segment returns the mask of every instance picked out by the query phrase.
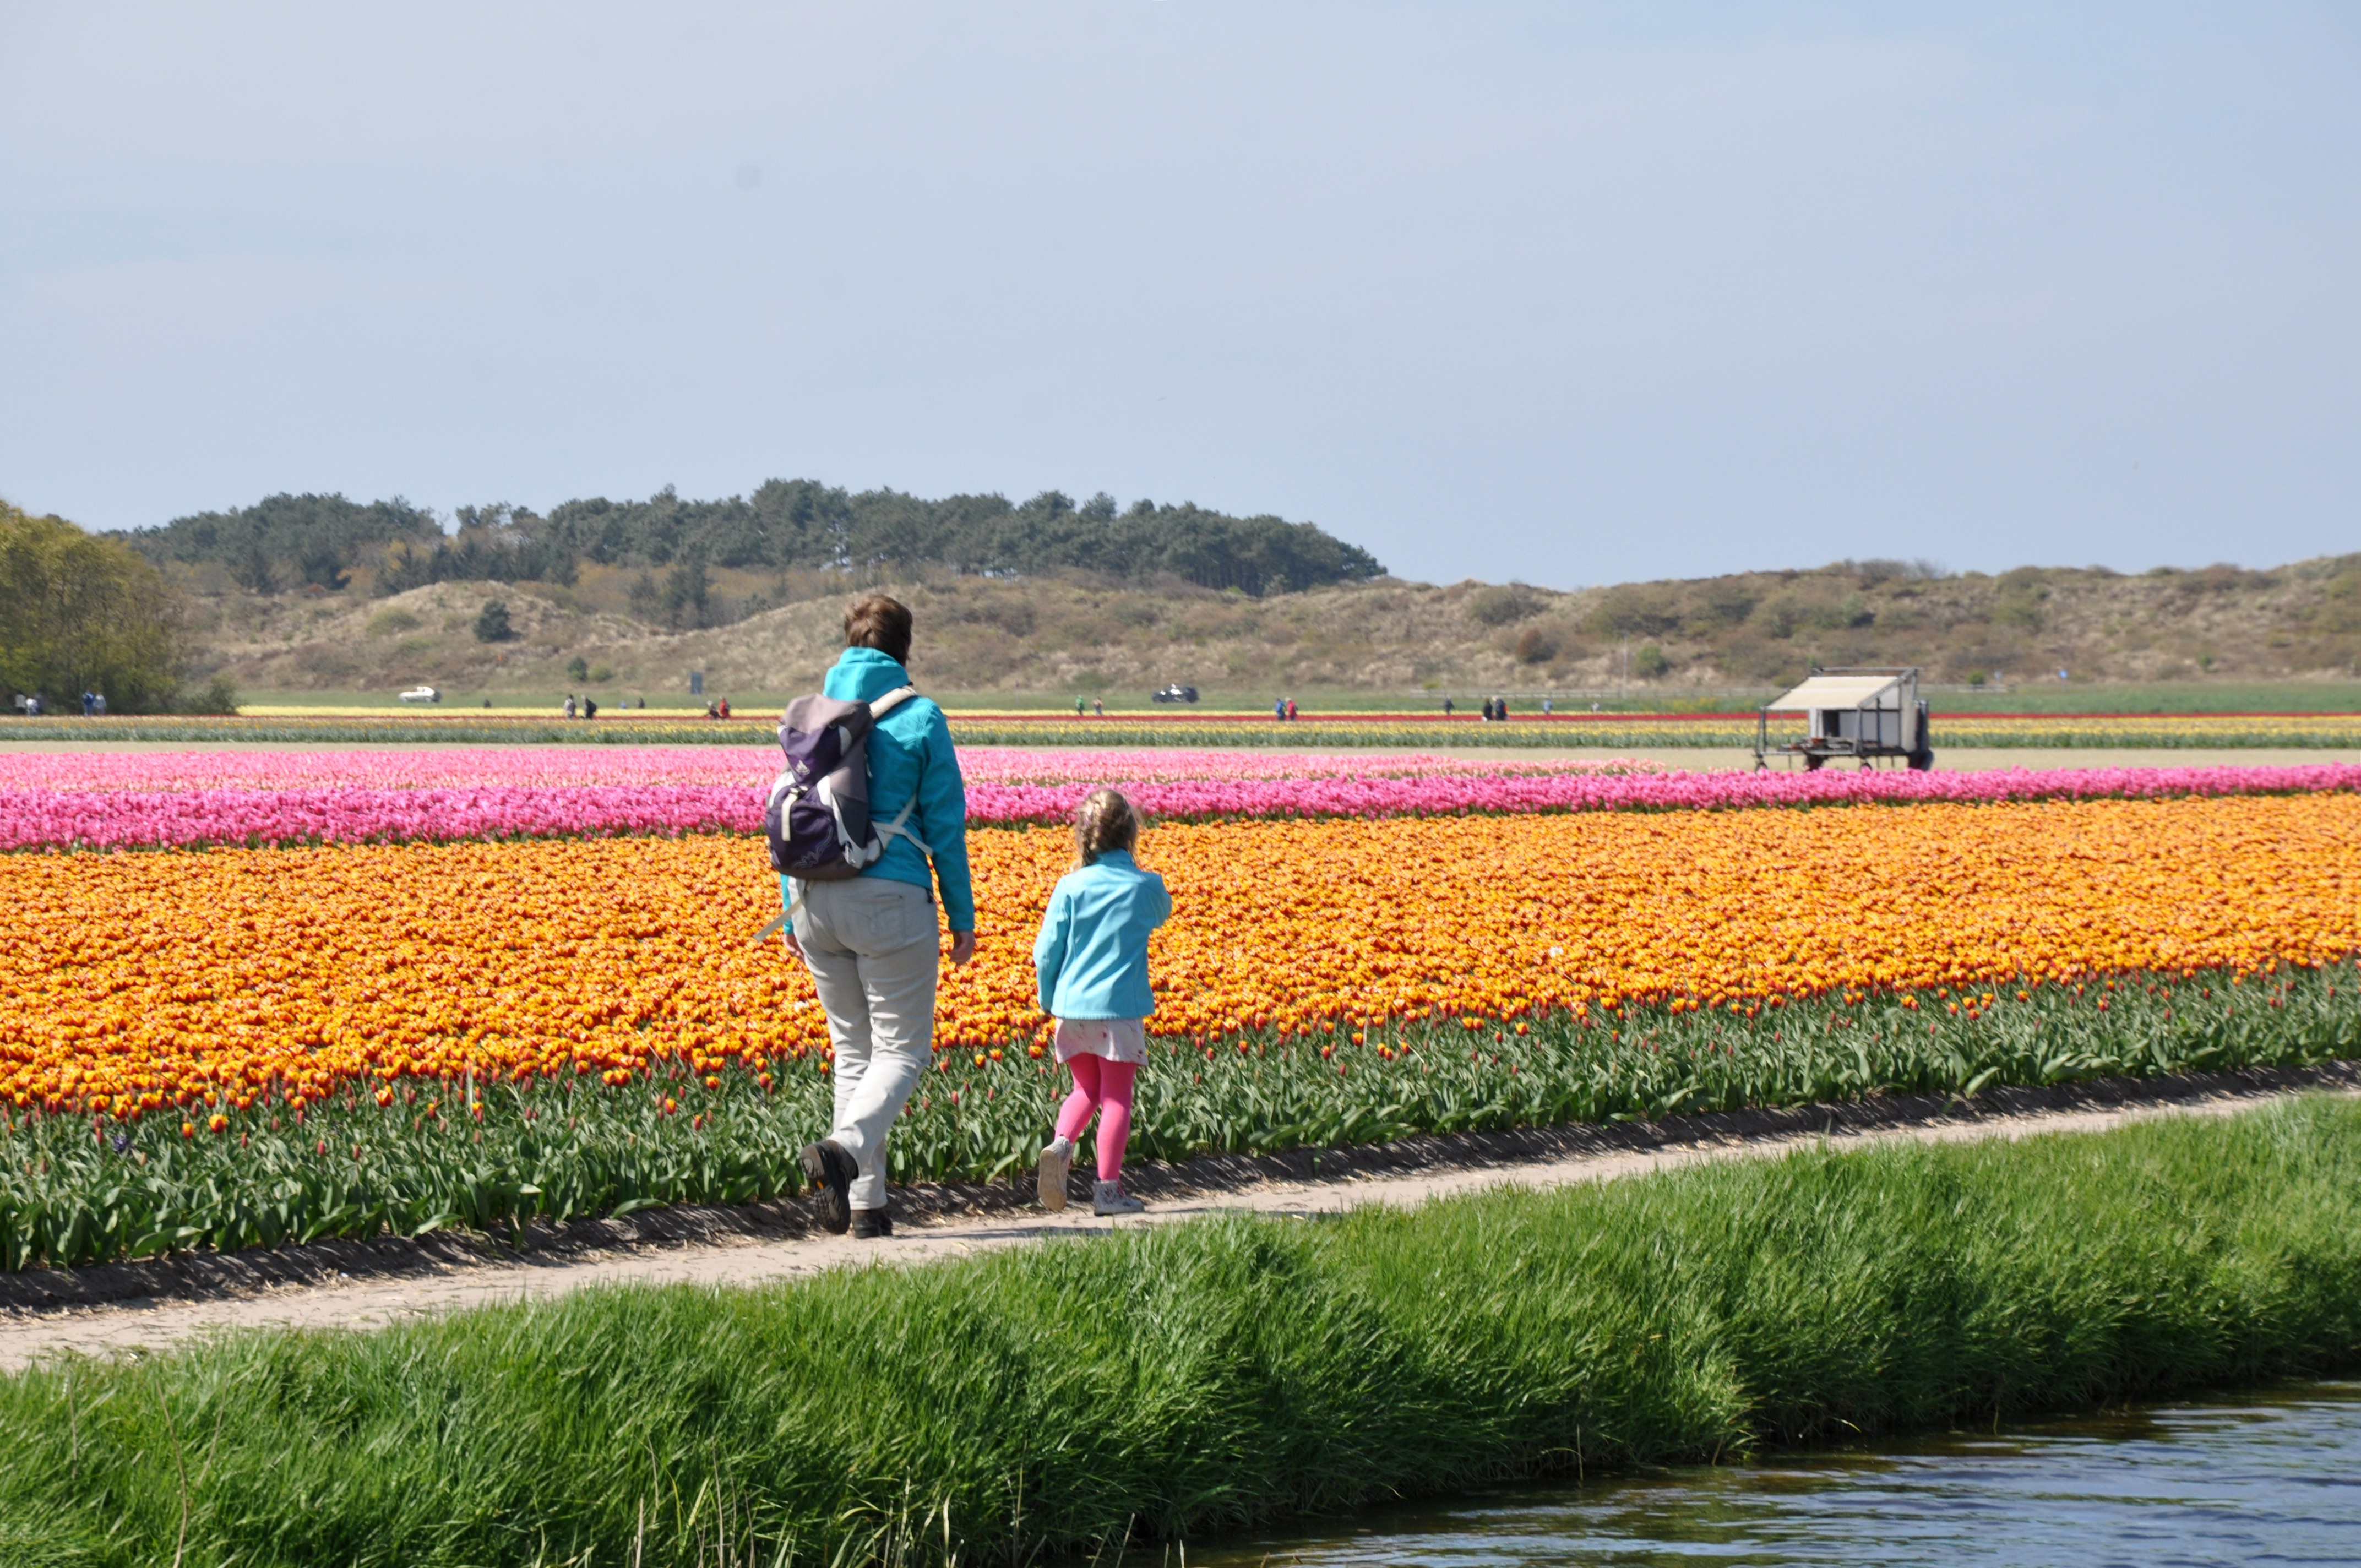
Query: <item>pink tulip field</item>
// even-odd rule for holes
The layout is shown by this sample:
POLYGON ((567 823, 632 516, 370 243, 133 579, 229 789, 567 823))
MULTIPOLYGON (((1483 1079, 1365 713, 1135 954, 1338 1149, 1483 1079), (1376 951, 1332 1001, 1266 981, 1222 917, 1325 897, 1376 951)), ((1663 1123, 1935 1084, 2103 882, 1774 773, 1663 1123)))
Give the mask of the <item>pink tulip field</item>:
MULTIPOLYGON (((534 747, 500 746, 282 751, 195 751, 111 755, 86 751, 0 755, 0 790, 30 789, 150 792, 230 789, 624 786, 680 785, 768 786, 777 772, 778 754, 768 747, 701 746, 534 747)), ((1620 758, 1493 762, 1459 756, 1418 753, 1321 754, 1169 750, 1032 750, 963 746, 959 756, 969 784, 1186 784, 1214 781, 1394 778, 1449 774, 1481 776, 1535 773, 1613 774, 1665 771, 1658 763, 1620 758)))
MULTIPOLYGON (((759 831, 762 795, 775 772, 771 754, 668 747, 601 751, 486 748, 434 751, 64 753, 0 757, 0 850, 113 849, 759 831)), ((1152 817, 1190 820, 1607 811, 1720 810, 1759 807, 2304 793, 2361 789, 2361 764, 1927 773, 1828 769, 1816 773, 1671 771, 1629 760, 1496 764, 1429 755, 1332 756, 1155 751, 1030 751, 976 749, 963 752, 971 820, 982 826, 1063 822, 1089 787, 1117 784, 1152 817)))

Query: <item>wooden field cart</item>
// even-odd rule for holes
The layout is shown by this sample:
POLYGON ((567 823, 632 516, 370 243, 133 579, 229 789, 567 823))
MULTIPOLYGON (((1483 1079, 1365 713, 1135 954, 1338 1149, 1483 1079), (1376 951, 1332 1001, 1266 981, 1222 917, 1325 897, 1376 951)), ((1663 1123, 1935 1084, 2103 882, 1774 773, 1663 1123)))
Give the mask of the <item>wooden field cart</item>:
POLYGON ((1880 760, 1901 763, 1915 771, 1931 770, 1934 762, 1927 704, 1916 696, 1921 671, 1916 667, 1815 669, 1808 680, 1763 707, 1759 713, 1755 758, 1758 771, 1768 768, 1771 757, 1799 758, 1806 771, 1818 770, 1833 758, 1854 758, 1863 769, 1876 766, 1880 760), (1771 744, 1767 722, 1773 712, 1806 714, 1809 727, 1805 740, 1771 744))

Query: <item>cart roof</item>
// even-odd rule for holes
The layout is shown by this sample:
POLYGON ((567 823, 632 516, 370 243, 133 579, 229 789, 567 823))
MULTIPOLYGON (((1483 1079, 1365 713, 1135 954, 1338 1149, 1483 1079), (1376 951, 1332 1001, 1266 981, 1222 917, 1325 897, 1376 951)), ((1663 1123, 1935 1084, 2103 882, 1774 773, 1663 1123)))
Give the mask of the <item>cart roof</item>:
POLYGON ((1866 706, 1885 694, 1895 691, 1904 678, 1899 675, 1821 675, 1811 678, 1765 706, 1772 710, 1824 709, 1853 708, 1866 706))

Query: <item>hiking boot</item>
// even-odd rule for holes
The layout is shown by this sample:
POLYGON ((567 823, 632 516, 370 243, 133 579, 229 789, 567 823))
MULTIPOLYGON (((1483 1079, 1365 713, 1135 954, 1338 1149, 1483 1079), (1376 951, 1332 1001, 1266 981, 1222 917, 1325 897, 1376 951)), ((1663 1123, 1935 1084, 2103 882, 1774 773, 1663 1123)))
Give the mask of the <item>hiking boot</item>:
POLYGON ((872 1209, 858 1209, 851 1211, 850 1223, 850 1233, 855 1239, 874 1239, 889 1237, 894 1234, 889 1211, 884 1208, 872 1209))
POLYGON ((1066 1186, 1075 1148, 1071 1139, 1060 1135, 1040 1151, 1037 1173, 1037 1201, 1044 1208, 1052 1211, 1063 1211, 1067 1202, 1066 1186))
POLYGON ((1126 1193, 1120 1188, 1119 1180, 1099 1179, 1093 1183, 1093 1214, 1101 1218, 1140 1213, 1145 1206, 1139 1200, 1126 1193))
POLYGON ((804 1146, 799 1155, 801 1168, 816 1191, 821 1226, 832 1234, 845 1234, 851 1219, 849 1187, 858 1174, 857 1165, 849 1153, 832 1140, 824 1140, 804 1146))

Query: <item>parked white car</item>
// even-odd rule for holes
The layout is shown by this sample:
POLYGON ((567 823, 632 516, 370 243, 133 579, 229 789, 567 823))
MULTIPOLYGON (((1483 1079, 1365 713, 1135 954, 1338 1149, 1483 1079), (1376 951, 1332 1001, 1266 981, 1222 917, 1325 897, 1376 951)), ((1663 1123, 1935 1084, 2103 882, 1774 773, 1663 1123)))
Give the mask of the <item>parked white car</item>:
POLYGON ((439 703, 441 694, 437 688, 427 685, 422 685, 403 691, 400 695, 400 700, 405 703, 439 703))

